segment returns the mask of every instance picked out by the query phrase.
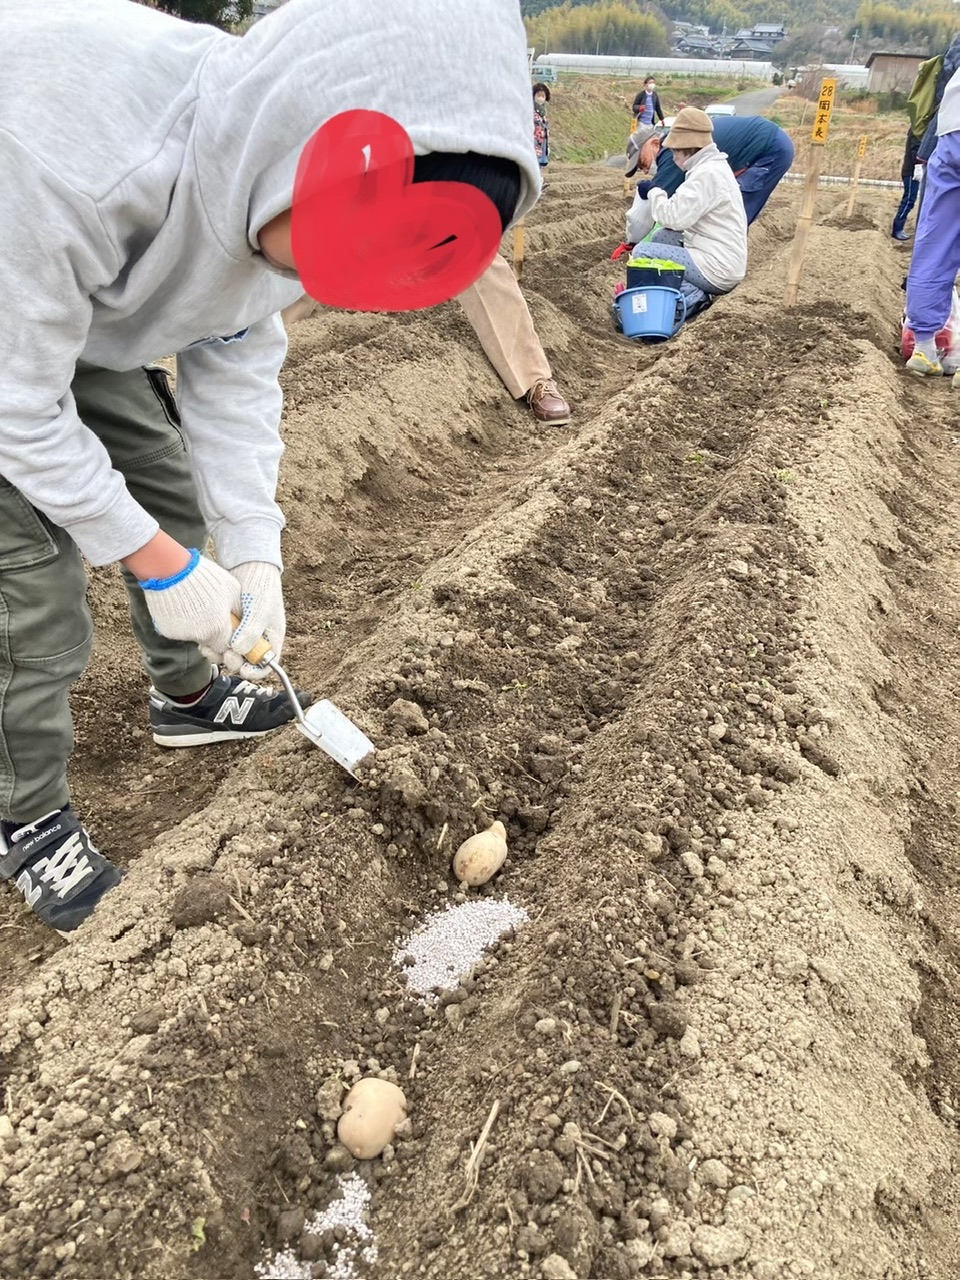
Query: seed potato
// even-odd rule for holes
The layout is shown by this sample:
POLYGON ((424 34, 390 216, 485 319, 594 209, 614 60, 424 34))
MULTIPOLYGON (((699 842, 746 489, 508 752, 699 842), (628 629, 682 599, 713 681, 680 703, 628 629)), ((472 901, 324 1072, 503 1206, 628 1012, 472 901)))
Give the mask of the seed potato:
POLYGON ((338 1123, 337 1132, 340 1141, 356 1159, 365 1160, 372 1159, 381 1154, 385 1147, 393 1142, 397 1128, 407 1116, 407 1102, 403 1092, 396 1084, 374 1077, 367 1077, 360 1080, 351 1088, 343 1102, 343 1113, 338 1123))
POLYGON ((453 870, 459 882, 475 887, 488 882, 502 866, 507 856, 506 831, 501 821, 495 821, 487 830, 473 835, 463 842, 457 850, 453 860, 453 870))

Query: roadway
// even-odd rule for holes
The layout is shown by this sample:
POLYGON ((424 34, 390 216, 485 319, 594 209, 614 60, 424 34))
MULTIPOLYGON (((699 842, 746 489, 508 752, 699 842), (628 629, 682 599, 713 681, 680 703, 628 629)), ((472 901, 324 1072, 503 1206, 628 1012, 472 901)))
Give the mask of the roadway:
POLYGON ((770 87, 762 89, 749 91, 732 98, 724 100, 736 106, 738 115, 762 115, 771 107, 786 90, 781 87, 770 87))

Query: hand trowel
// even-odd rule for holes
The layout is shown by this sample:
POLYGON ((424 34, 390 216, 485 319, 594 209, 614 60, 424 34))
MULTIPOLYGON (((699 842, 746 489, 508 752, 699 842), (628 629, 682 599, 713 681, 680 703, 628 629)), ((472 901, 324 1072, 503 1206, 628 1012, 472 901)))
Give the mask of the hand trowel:
MULTIPOLYGON (((245 655, 246 661, 254 665, 268 665, 279 678, 295 712, 297 729, 310 741, 353 776, 357 765, 375 750, 373 742, 330 700, 321 700, 310 705, 305 711, 287 674, 270 647, 269 642, 264 638, 245 655)), ((239 627, 241 620, 233 615, 234 627, 239 627)))

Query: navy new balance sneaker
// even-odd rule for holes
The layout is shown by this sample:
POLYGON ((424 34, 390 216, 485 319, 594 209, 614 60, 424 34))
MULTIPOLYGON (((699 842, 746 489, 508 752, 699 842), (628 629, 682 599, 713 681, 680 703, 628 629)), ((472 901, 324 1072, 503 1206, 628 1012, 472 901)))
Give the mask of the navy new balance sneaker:
MULTIPOLYGON (((154 688, 150 689, 150 720, 154 742, 165 747, 190 747, 260 736, 283 726, 295 718, 295 713, 286 693, 233 676, 222 674, 216 677, 203 697, 195 704, 184 707, 154 688)), ((297 689, 301 704, 305 709, 313 700, 312 695, 297 689)))
POLYGON ((0 853, 0 879, 12 880, 36 915, 47 924, 64 933, 74 930, 90 916, 104 895, 120 882, 125 872, 101 854, 71 808, 67 806, 13 831, 4 841, 0 853))

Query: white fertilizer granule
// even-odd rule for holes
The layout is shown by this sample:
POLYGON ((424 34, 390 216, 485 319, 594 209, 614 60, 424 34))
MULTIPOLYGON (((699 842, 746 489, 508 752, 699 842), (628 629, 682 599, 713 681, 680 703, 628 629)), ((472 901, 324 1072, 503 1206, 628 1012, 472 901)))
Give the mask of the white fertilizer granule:
POLYGON ((484 898, 450 906, 427 917, 421 929, 399 944, 394 959, 404 970, 410 989, 426 997, 435 989, 454 989, 462 978, 470 973, 482 959, 485 951, 505 933, 529 919, 527 911, 506 900, 484 898))
POLYGON ((290 1248, 277 1253, 268 1261, 256 1264, 254 1273, 263 1280, 312 1280, 312 1264, 300 1262, 290 1248))
MULTIPOLYGON (((317 1213, 306 1223, 305 1230, 312 1235, 343 1227, 352 1239, 335 1246, 335 1255, 326 1270, 327 1280, 360 1280, 356 1265, 361 1261, 369 1266, 377 1262, 378 1253, 373 1232, 366 1220, 371 1197, 370 1189, 359 1175, 351 1174, 337 1179, 341 1198, 331 1202, 325 1210, 317 1213)), ((256 1265, 255 1270, 260 1280, 311 1280, 313 1272, 311 1263, 301 1262, 289 1248, 275 1254, 271 1260, 256 1265)))

